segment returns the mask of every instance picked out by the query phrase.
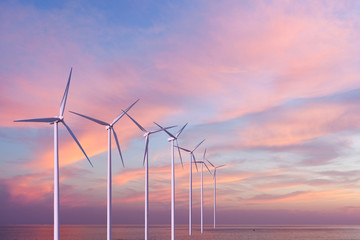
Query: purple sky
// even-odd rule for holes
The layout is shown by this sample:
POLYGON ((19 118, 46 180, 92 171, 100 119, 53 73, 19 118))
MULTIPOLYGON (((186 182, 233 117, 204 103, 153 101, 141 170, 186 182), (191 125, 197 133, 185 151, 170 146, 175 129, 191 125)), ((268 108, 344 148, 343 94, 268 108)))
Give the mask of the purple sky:
MULTIPOLYGON (((358 43, 360 22, 360 1, 354 1, 83 1, 19 1, 0 1, 0 154, 0 224, 52 224, 53 202, 53 130, 48 124, 25 123, 13 123, 18 119, 56 116, 71 66, 73 73, 65 115, 66 119, 94 164, 92 169, 76 145, 63 127, 59 130, 60 149, 60 222, 64 224, 106 224, 106 176, 107 134, 104 128, 69 113, 68 109, 110 122, 136 99, 140 100, 129 113, 147 129, 155 129, 154 121, 166 126, 189 124, 178 143, 187 148, 192 148, 205 137, 206 141, 195 154, 200 159, 206 147, 208 159, 217 165, 226 164, 226 168, 218 169, 218 224, 360 224, 359 156, 360 150, 360 48, 358 43)), ((142 134, 129 119, 123 118, 115 126, 123 152, 126 168, 122 167, 117 151, 113 148, 113 223, 142 223, 144 208, 144 170, 142 164, 144 145, 142 134)), ((150 224, 168 223, 170 218, 170 153, 166 135, 162 133, 151 137, 150 148, 150 224)), ((184 168, 176 161, 176 222, 186 224, 187 218, 189 155, 183 154, 184 168)), ((211 175, 205 173, 205 223, 212 223, 213 179, 211 175)), ((200 173, 194 173, 194 223, 200 223, 200 173)))

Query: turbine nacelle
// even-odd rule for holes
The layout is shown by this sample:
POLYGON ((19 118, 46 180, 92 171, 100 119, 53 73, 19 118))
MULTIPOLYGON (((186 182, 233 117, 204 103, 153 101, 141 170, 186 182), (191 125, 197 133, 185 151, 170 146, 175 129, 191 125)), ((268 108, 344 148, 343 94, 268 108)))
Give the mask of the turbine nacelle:
POLYGON ((55 123, 63 122, 64 117, 62 116, 56 116, 53 118, 56 118, 54 121, 49 123, 51 125, 55 123))
POLYGON ((205 162, 200 160, 194 161, 195 165, 197 163, 205 165, 205 166, 211 175, 212 175, 212 173, 205 162))

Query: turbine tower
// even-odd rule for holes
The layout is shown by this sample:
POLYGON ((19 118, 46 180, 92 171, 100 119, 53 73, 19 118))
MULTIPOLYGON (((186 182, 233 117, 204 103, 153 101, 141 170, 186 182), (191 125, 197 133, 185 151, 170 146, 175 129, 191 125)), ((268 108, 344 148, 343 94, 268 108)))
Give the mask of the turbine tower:
POLYGON ((206 159, 210 165, 214 168, 214 172, 213 176, 214 180, 214 230, 216 227, 216 171, 217 169, 225 166, 225 165, 216 166, 212 164, 209 160, 206 159))
POLYGON ((107 240, 111 240, 111 217, 112 201, 111 203, 112 195, 112 177, 111 156, 111 132, 113 132, 115 141, 119 152, 119 154, 124 168, 124 163, 120 148, 120 146, 118 140, 117 135, 113 127, 120 118, 129 110, 140 100, 138 99, 131 105, 127 108, 125 112, 122 113, 115 118, 111 124, 82 114, 71 111, 70 112, 77 115, 101 125, 105 126, 106 129, 108 133, 108 159, 107 180, 107 240))
MULTIPOLYGON (((193 160, 196 165, 196 162, 194 152, 205 140, 204 138, 193 150, 186 149, 178 146, 178 148, 179 148, 184 151, 190 153, 190 167, 189 165, 190 170, 189 177, 189 235, 192 235, 192 162, 193 160)), ((196 167, 197 169, 197 166, 196 167)))
MULTIPOLYGON (((174 140, 176 143, 178 147, 178 143, 177 139, 187 125, 188 123, 185 124, 178 132, 175 136, 165 129, 158 124, 154 122, 154 123, 168 134, 170 138, 167 140, 171 142, 171 240, 175 240, 175 180, 174 161, 174 140)), ((181 154, 180 153, 180 149, 178 148, 179 156, 180 156, 181 164, 182 164, 181 154)))
MULTIPOLYGON (((134 119, 128 114, 124 111, 124 112, 135 124, 143 133, 144 131, 145 145, 145 151, 144 155, 143 164, 145 167, 145 240, 148 240, 148 212, 149 202, 148 198, 149 194, 148 195, 149 189, 149 185, 148 180, 149 182, 148 167, 148 153, 149 139, 150 135, 158 132, 163 131, 163 129, 151 131, 148 131, 143 127, 134 119)), ((165 129, 169 129, 174 127, 176 126, 173 126, 164 128, 165 129)))
POLYGON ((66 128, 83 153, 89 162, 91 166, 93 166, 90 160, 79 142, 70 128, 65 122, 63 116, 66 104, 70 83, 72 72, 72 68, 71 68, 68 80, 62 100, 60 105, 60 109, 59 116, 55 117, 45 118, 32 119, 20 120, 16 120, 13 122, 40 122, 49 123, 54 125, 54 240, 59 240, 59 164, 58 143, 58 123, 62 123, 66 128))
POLYGON ((201 233, 203 233, 203 165, 205 165, 205 166, 209 172, 211 174, 212 174, 210 170, 206 164, 205 161, 206 149, 205 149, 203 157, 203 161, 195 161, 195 163, 200 163, 201 165, 201 233))

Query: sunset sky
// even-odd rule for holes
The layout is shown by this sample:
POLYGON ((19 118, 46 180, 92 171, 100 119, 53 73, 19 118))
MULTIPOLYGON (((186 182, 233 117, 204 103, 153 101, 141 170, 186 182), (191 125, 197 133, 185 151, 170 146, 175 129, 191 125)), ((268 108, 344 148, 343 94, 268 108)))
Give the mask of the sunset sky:
MULTIPOLYGON (((74 0, 52 1, 30 0, 6 0, 0 2, 0 224, 53 224, 53 125, 37 123, 13 123, 17 119, 57 116, 71 66, 73 71, 66 109, 64 116, 93 163, 92 168, 63 126, 59 126, 60 184, 60 224, 106 224, 106 185, 107 133, 104 127, 69 113, 69 109, 109 123, 136 99, 141 99, 129 112, 146 129, 156 129, 154 121, 165 126, 178 125, 174 133, 185 123, 189 123, 178 141, 182 147, 192 148, 203 139, 207 139, 195 153, 200 160, 206 147, 208 159, 216 165, 227 164, 217 174, 218 224, 360 224, 360 1, 230 1, 201 0, 167 1, 96 1, 74 0)), ((123 152, 125 169, 121 164, 118 152, 113 143, 113 223, 143 224, 144 220, 144 168, 142 164, 145 144, 142 132, 125 116, 115 126, 123 152)), ((170 145, 164 132, 150 136, 150 224, 168 224, 170 220, 170 145)), ((184 168, 176 155, 176 223, 187 224, 189 155, 183 152, 184 168)), ((205 206, 205 224, 213 223, 213 178, 207 171, 204 176, 205 206)), ((200 172, 193 171, 194 224, 200 224, 200 172)))

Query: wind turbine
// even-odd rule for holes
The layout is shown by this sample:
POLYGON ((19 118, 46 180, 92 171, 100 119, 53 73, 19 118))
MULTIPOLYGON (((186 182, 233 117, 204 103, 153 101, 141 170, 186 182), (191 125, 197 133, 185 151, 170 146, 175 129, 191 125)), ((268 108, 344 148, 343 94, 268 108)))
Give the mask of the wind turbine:
POLYGON ((203 161, 195 161, 195 163, 200 163, 201 165, 201 233, 203 233, 203 165, 205 165, 205 166, 208 170, 210 174, 212 174, 210 170, 206 164, 205 161, 206 149, 205 149, 203 157, 203 161))
MULTIPOLYGON (((189 123, 187 123, 179 130, 175 136, 165 129, 158 124, 154 122, 155 124, 168 134, 170 138, 167 140, 171 142, 171 240, 175 240, 175 180, 174 161, 174 142, 175 140, 178 147, 178 143, 177 139, 187 125, 189 123)), ((180 149, 178 148, 179 156, 180 156, 181 164, 182 164, 181 154, 180 153, 180 149)))
POLYGON ((112 205, 111 201, 112 197, 112 187, 111 154, 111 132, 113 132, 115 141, 119 152, 119 154, 124 168, 124 165, 123 158, 121 152, 120 147, 116 133, 113 127, 119 119, 139 101, 139 99, 127 108, 125 112, 122 113, 115 118, 111 124, 82 114, 71 111, 70 112, 77 115, 87 119, 104 126, 108 132, 108 159, 107 180, 107 240, 111 240, 111 213, 112 205))
POLYGON ((16 120, 13 122, 40 122, 49 123, 54 125, 54 240, 59 240, 59 164, 58 143, 58 123, 61 122, 66 128, 85 156, 89 162, 91 166, 93 166, 90 160, 69 126, 65 122, 63 116, 66 104, 67 97, 69 89, 72 71, 72 67, 71 69, 68 80, 62 100, 60 105, 60 109, 59 116, 47 118, 28 119, 24 120, 16 120))
POLYGON ((190 165, 189 182, 189 235, 193 234, 192 233, 192 162, 193 160, 196 165, 195 155, 194 157, 194 151, 206 140, 204 139, 192 150, 186 149, 178 146, 180 149, 189 153, 190 153, 190 165))
POLYGON ((225 163, 224 165, 216 166, 212 164, 209 160, 207 160, 210 165, 214 168, 214 173, 213 178, 214 176, 214 230, 216 227, 216 169, 220 168, 225 166, 225 163))
MULTIPOLYGON (((143 133, 144 131, 145 143, 145 151, 144 156, 143 165, 145 165, 145 240, 148 240, 148 208, 149 204, 148 195, 149 186, 148 181, 149 181, 148 172, 148 153, 149 139, 150 135, 158 132, 163 131, 163 129, 151 131, 148 131, 143 127, 135 120, 128 114, 124 111, 124 112, 135 124, 143 133)), ((164 129, 168 129, 176 126, 173 126, 164 128, 164 129)))

